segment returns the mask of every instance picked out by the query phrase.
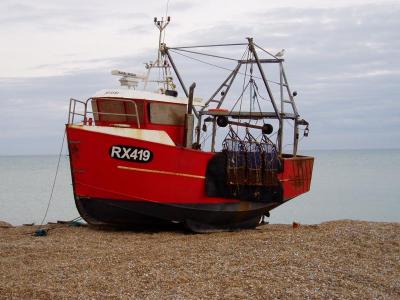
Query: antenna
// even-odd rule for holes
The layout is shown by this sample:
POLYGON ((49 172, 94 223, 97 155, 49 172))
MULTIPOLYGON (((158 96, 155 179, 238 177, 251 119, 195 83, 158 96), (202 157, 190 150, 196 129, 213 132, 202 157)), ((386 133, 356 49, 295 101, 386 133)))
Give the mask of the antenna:
POLYGON ((159 65, 160 64, 160 60, 162 45, 163 45, 162 40, 162 36, 163 32, 170 22, 171 19, 170 16, 166 16, 166 17, 165 21, 163 16, 159 21, 157 17, 154 17, 154 23, 159 30, 160 31, 159 36, 159 45, 158 54, 158 58, 156 63, 159 65))
MULTIPOLYGON (((165 14, 165 18, 168 19, 168 18, 167 15, 168 17, 169 4, 169 0, 167 0, 166 10, 165 14)), ((165 41, 165 30, 164 32, 163 39, 163 44, 165 41)))
MULTIPOLYGON (((165 29, 171 21, 171 16, 166 16, 160 19, 154 16, 154 25, 158 28, 159 32, 159 37, 158 52, 157 59, 153 62, 146 63, 147 75, 147 80, 145 80, 144 89, 147 89, 147 82, 155 82, 163 85, 163 88, 160 88, 159 91, 164 94, 170 90, 175 91, 176 87, 173 81, 169 63, 167 60, 165 53, 165 43, 162 41, 165 36, 165 29), (150 71, 153 69, 158 69, 159 79, 154 81, 149 81, 150 71)), ((166 14, 168 13, 168 0, 166 14)))
POLYGON ((122 77, 119 80, 121 84, 121 86, 126 86, 129 88, 133 87, 133 89, 136 89, 140 81, 144 80, 147 78, 145 76, 136 74, 134 73, 127 72, 116 70, 112 70, 111 73, 113 75, 122 77))
POLYGON ((167 95, 177 96, 176 87, 173 80, 170 63, 165 53, 166 49, 166 45, 162 42, 163 34, 171 19, 169 15, 167 17, 169 0, 167 4, 166 16, 159 19, 154 16, 154 25, 159 29, 159 34, 158 55, 156 60, 145 63, 146 75, 140 75, 133 73, 125 72, 117 70, 113 70, 110 74, 120 76, 119 83, 124 86, 135 89, 138 87, 139 83, 143 81, 143 90, 147 90, 148 83, 154 83, 158 86, 156 92, 167 95), (153 69, 158 69, 158 79, 150 79, 150 74, 153 69))

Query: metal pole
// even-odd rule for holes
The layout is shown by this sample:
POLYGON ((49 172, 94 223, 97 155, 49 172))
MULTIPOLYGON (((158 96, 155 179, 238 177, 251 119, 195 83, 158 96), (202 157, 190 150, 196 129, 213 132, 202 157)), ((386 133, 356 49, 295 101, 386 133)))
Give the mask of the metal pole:
POLYGON ((84 119, 86 119, 87 111, 87 106, 88 102, 92 100, 92 98, 88 98, 85 102, 84 111, 84 119))
POLYGON ((239 62, 238 65, 236 67, 229 75, 219 87, 213 94, 205 104, 205 106, 200 110, 201 112, 203 111, 209 106, 210 102, 219 102, 217 106, 217 108, 220 108, 226 96, 226 95, 230 88, 240 68, 241 64, 239 62), (215 96, 221 91, 224 86, 228 87, 227 88, 224 95, 223 96, 219 101, 214 99, 215 96), (229 84, 227 86, 227 82, 230 80, 229 84))
POLYGON ((293 156, 297 155, 298 144, 299 138, 299 132, 298 128, 299 114, 295 103, 294 98, 291 92, 286 75, 283 66, 282 67, 282 73, 287 92, 292 106, 293 112, 296 118, 294 120, 294 131, 293 136, 294 134, 293 141, 293 156))
POLYGON ((68 120, 68 124, 71 124, 71 111, 72 103, 73 99, 71 98, 70 97, 69 109, 68 120))
MULTIPOLYGON (((179 81, 184 92, 187 98, 188 96, 189 98, 189 94, 183 81, 180 75, 172 58, 169 52, 167 47, 163 44, 164 45, 163 49, 163 53, 165 53, 168 57, 169 62, 170 62, 173 69, 179 81)), ((196 118, 199 118, 199 115, 195 107, 193 105, 193 113, 195 114, 196 118)))
POLYGON ((161 27, 159 27, 159 32, 160 30, 159 37, 159 47, 157 61, 157 66, 161 65, 160 64, 161 47, 162 32, 163 28, 161 27))
POLYGON ((295 117, 299 117, 299 115, 294 99, 289 86, 288 82, 283 66, 282 67, 282 71, 283 77, 288 94, 291 101, 292 106, 294 114, 297 116, 295 117))
POLYGON ((169 52, 167 47, 165 45, 163 51, 168 57, 168 61, 169 60, 174 71, 179 81, 184 92, 187 98, 188 96, 189 98, 189 94, 183 81, 180 75, 172 58, 169 52))
MULTIPOLYGON (((281 110, 282 115, 284 112, 284 108, 283 89, 283 68, 282 63, 279 64, 280 70, 280 92, 281 110)), ((278 131, 279 139, 279 154, 282 154, 283 150, 283 137, 284 131, 283 133, 284 127, 283 129, 284 123, 284 121, 282 117, 279 121, 279 133, 278 131)))
MULTIPOLYGON (((74 101, 73 108, 72 123, 73 125, 75 112, 76 106, 76 101, 74 101)), ((85 119, 84 121, 84 125, 87 125, 85 123, 85 119)))
POLYGON ((215 148, 216 132, 216 119, 214 116, 212 124, 212 139, 211 148, 211 152, 215 152, 215 148))
POLYGON ((191 114, 192 113, 193 105, 193 100, 194 90, 196 86, 196 84, 197 83, 193 82, 189 89, 188 106, 188 114, 191 114))
MULTIPOLYGON (((226 89, 217 106, 217 108, 220 108, 227 94, 230 89, 235 78, 241 66, 240 62, 238 64, 222 85, 220 86, 219 90, 221 90, 223 86, 226 86, 226 89), (229 84, 227 86, 226 84, 229 80, 229 84)), ((211 151, 215 152, 216 131, 217 130, 216 125, 216 117, 213 118, 212 136, 211 151)), ((216 95, 215 93, 214 96, 216 95)))
MULTIPOLYGON (((217 108, 220 108, 222 106, 223 102, 231 87, 233 82, 235 79, 236 75, 237 75, 239 70, 241 66, 241 64, 238 64, 231 74, 230 76, 232 76, 230 80, 228 86, 227 84, 226 89, 224 93, 224 94, 220 100, 220 101, 217 106, 217 108)), ((226 84, 225 82, 224 84, 226 84)))
POLYGON ((188 106, 187 114, 185 116, 185 124, 184 133, 185 131, 184 140, 184 146, 187 148, 192 148, 193 139, 193 135, 194 117, 192 113, 193 105, 193 100, 194 90, 196 86, 196 82, 193 82, 189 89, 189 93, 188 106))
POLYGON ((297 154, 298 143, 299 137, 298 123, 298 119, 295 119, 294 124, 294 134, 293 151, 293 156, 295 157, 297 154))
POLYGON ((228 121, 228 124, 233 125, 234 125, 247 128, 251 128, 258 129, 262 130, 264 128, 263 126, 250 124, 246 122, 244 124, 244 122, 228 121))
POLYGON ((202 115, 200 114, 198 118, 198 120, 197 125, 195 129, 196 133, 196 142, 197 146, 200 146, 200 141, 201 127, 202 115))
POLYGON ((268 83, 261 65, 257 54, 254 46, 253 39, 251 38, 247 38, 248 40, 249 49, 253 54, 260 72, 262 78, 265 86, 267 90, 269 96, 275 112, 278 119, 281 120, 281 117, 278 109, 276 104, 271 90, 268 83))

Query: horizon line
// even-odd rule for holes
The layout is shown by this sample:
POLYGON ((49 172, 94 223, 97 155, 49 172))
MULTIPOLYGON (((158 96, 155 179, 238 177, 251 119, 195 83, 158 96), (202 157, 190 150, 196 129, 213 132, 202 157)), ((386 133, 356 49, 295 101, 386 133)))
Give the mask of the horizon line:
MULTIPOLYGON (((326 149, 321 148, 319 149, 302 149, 304 150, 298 152, 300 156, 302 152, 315 151, 363 151, 368 150, 372 151, 385 150, 400 150, 400 147, 391 147, 389 148, 346 148, 326 149)), ((26 156, 57 156, 60 154, 58 153, 51 153, 53 154, 45 153, 38 153, 26 154, 21 153, 19 154, 0 154, 0 157, 5 157, 26 156)), ((63 153, 62 156, 67 156, 70 154, 66 153, 63 153)))

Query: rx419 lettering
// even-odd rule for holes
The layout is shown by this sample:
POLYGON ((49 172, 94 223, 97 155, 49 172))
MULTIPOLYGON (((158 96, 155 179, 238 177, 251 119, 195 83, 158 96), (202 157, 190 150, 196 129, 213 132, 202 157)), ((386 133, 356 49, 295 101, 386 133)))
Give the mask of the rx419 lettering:
POLYGON ((153 158, 153 153, 149 150, 144 148, 136 147, 121 145, 114 145, 110 147, 109 153, 110 157, 117 159, 128 161, 146 163, 150 162, 153 158))

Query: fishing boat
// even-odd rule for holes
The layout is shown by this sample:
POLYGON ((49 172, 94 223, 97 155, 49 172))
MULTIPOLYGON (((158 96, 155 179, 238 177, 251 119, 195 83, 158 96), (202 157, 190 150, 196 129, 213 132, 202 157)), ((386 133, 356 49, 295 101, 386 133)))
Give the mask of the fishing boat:
MULTIPOLYGON (((136 227, 181 223, 194 232, 203 232, 254 228, 264 223, 271 210, 310 190, 314 157, 298 155, 298 145, 303 136, 308 136, 309 123, 300 117, 295 101, 296 92, 291 91, 284 68, 282 53, 274 54, 256 44, 252 38, 247 38, 244 43, 170 47, 165 44, 165 29, 171 20, 167 17, 153 20, 159 31, 158 58, 146 64, 146 71, 142 74, 113 70, 112 74, 120 77, 121 87, 101 90, 85 101, 70 98, 68 123, 66 129, 75 204, 80 214, 89 224, 98 225, 136 227), (232 68, 219 66, 227 73, 210 97, 203 99, 195 97, 196 83, 192 83, 189 88, 178 69, 175 57, 178 53, 188 58, 196 56, 195 62, 204 62, 199 56, 234 64, 232 68), (220 54, 229 47, 243 48, 244 53, 238 58, 226 57, 220 54), (266 76, 265 65, 277 71, 277 79, 273 80, 266 76), (217 53, 205 52, 205 49, 219 49, 217 53)), ((207 64, 218 67, 216 63, 207 64)))

